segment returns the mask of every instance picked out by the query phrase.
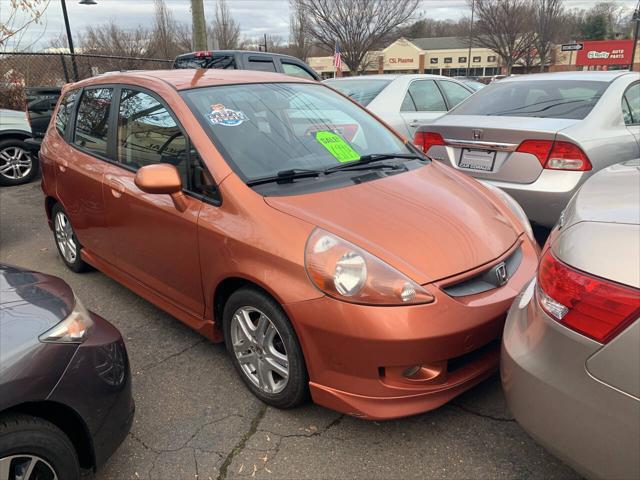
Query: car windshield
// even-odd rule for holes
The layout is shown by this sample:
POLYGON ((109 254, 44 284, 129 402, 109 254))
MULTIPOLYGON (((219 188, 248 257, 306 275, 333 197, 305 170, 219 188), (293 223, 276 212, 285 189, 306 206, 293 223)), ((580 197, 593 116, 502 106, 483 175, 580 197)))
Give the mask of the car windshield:
POLYGON ((450 114, 457 115, 481 115, 531 117, 569 119, 582 119, 586 117, 598 101, 609 84, 601 81, 549 80, 532 80, 530 81, 503 81, 492 84, 482 89, 463 103, 451 110, 450 114))
POLYGON ((291 170, 322 170, 355 161, 367 155, 376 154, 413 154, 401 140, 364 110, 323 85, 288 83, 271 83, 267 84, 243 84, 192 89, 184 91, 183 96, 202 124, 218 149, 237 174, 246 182, 277 175, 281 172, 291 170))
POLYGON ((367 106, 391 81, 390 80, 376 79, 364 79, 350 80, 326 80, 324 83, 336 89, 364 106, 367 106))

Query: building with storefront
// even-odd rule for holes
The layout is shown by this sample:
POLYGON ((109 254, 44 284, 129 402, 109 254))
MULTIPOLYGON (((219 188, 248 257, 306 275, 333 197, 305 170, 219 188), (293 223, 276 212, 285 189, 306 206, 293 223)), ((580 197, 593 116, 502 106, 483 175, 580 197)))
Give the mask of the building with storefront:
MULTIPOLYGON (((439 38, 422 38, 412 39, 400 38, 381 51, 370 52, 367 61, 367 65, 364 70, 364 74, 383 73, 430 73, 451 76, 466 75, 469 67, 469 76, 491 76, 500 73, 499 60, 497 54, 489 49, 475 45, 469 50, 468 39, 457 37, 441 37, 439 38)), ((331 55, 324 57, 310 57, 308 61, 309 65, 325 78, 333 75, 334 69, 331 55)), ((342 72, 347 74, 348 68, 343 62, 342 72)))
MULTIPOLYGON (((387 73, 427 73, 454 76, 488 77, 504 73, 498 55, 492 50, 476 45, 469 49, 468 38, 452 37, 434 38, 398 39, 383 50, 369 52, 364 74, 387 73)), ((633 40, 607 40, 605 41, 586 41, 556 46, 551 57, 551 64, 544 67, 546 71, 629 69, 633 47, 633 40)), ((325 79, 334 75, 333 56, 309 57, 308 64, 325 79)), ((640 41, 634 63, 636 70, 640 69, 640 41)), ((513 73, 525 73, 523 66, 516 66, 513 73)), ((342 74, 348 74, 349 70, 343 60, 342 74)), ((538 71, 540 67, 533 67, 533 71, 538 71)))

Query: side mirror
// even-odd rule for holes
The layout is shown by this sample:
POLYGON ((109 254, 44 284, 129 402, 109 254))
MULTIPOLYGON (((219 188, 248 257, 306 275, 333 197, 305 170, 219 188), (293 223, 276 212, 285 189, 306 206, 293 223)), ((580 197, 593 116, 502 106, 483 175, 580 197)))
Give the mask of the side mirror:
POLYGON ((177 210, 181 212, 185 211, 187 207, 186 201, 182 189, 182 183, 180 175, 175 166, 167 164, 155 164, 142 167, 138 170, 135 176, 134 181, 136 185, 141 191, 152 194, 169 194, 177 210))

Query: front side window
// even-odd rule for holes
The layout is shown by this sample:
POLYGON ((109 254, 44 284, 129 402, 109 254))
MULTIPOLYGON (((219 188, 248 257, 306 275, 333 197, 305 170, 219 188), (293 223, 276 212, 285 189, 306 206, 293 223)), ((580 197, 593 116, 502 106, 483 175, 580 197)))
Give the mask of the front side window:
MULTIPOLYGON (((274 176, 281 172, 297 169, 321 170, 356 160, 365 155, 377 153, 411 153, 402 141, 367 112, 330 89, 320 84, 269 83, 265 84, 243 84, 193 89, 184 91, 182 95, 209 135, 214 144, 237 174, 246 182, 274 176)), ((326 181, 322 176, 318 181, 326 181)))
POLYGON ((488 115, 497 116, 582 119, 586 117, 596 104, 608 86, 609 82, 595 81, 569 80, 551 80, 525 81, 500 81, 487 86, 451 111, 454 115, 488 115))
POLYGON ((188 143, 185 136, 168 110, 156 98, 144 92, 131 89, 122 89, 118 117, 117 150, 117 161, 129 168, 135 170, 147 165, 162 163, 167 163, 175 166, 180 173, 184 185, 188 185, 188 143))
POLYGON ((467 89, 456 83, 451 81, 439 81, 440 85, 449 101, 451 107, 455 106, 464 100, 472 94, 467 89))
POLYGON ((56 115, 55 124, 56 129, 60 135, 64 136, 65 132, 73 107, 78 96, 79 90, 73 90, 66 93, 60 102, 60 104, 56 115))
POLYGON ((361 105, 366 106, 375 98, 379 95, 382 90, 390 84, 391 80, 371 79, 362 79, 352 80, 346 79, 344 80, 327 80, 324 83, 337 90, 361 104, 361 105))
POLYGON ((109 88, 95 88, 85 90, 82 94, 77 114, 74 138, 74 144, 92 154, 107 157, 107 140, 109 125, 109 115, 113 94, 113 89, 109 88))
POLYGON ((277 72, 273 61, 271 60, 255 58, 250 57, 248 63, 248 69, 251 70, 270 72, 277 72))
POLYGON ((284 73, 288 75, 305 79, 316 80, 310 73, 300 66, 287 62, 283 61, 281 62, 283 69, 284 73))
POLYGON ((640 124, 640 83, 636 83, 629 87, 623 96, 623 111, 625 119, 625 123, 628 125, 635 125, 640 124))
POLYGON ((434 80, 420 80, 412 82, 409 88, 408 93, 413 101, 416 110, 424 112, 433 112, 446 111, 447 108, 443 97, 434 80))

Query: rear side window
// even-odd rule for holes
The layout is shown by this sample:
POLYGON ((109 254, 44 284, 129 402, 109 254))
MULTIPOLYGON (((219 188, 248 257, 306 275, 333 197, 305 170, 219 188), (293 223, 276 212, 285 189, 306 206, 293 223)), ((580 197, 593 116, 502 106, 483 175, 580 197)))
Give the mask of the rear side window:
POLYGON ((626 90, 623 99, 623 109, 626 125, 636 125, 640 124, 640 83, 635 83, 626 90))
MULTIPOLYGON (((416 111, 433 112, 446 111, 447 109, 443 96, 433 80, 421 80, 412 82, 407 93, 407 95, 412 101, 416 111)), ((412 104, 406 98, 403 102, 403 110, 412 104)))
POLYGON ((109 124, 109 117, 110 107, 112 103, 113 89, 109 88, 98 88, 94 89, 88 89, 83 92, 78 109, 74 139, 74 144, 93 154, 106 157, 107 153, 107 140, 109 124))
POLYGON ((117 150, 117 160, 124 165, 135 170, 147 165, 162 163, 168 163, 175 166, 180 173, 184 185, 188 185, 188 142, 177 123, 166 108, 154 97, 144 92, 130 89, 122 89, 118 119, 117 150))
POLYGON ((179 57, 175 60, 173 68, 176 69, 188 69, 192 68, 197 69, 236 69, 235 58, 231 55, 214 55, 216 56, 206 55, 199 56, 193 55, 188 55, 190 56, 179 57))
POLYGON ((449 81, 440 81, 439 83, 443 90, 445 95, 449 101, 450 106, 452 107, 460 103, 472 94, 467 89, 456 83, 449 81))
POLYGON ((291 76, 299 77, 299 78, 315 80, 315 79, 310 73, 300 66, 294 64, 283 61, 281 62, 283 69, 284 73, 291 76))
POLYGON ((346 95, 366 107, 373 99, 377 97, 380 93, 390 82, 390 80, 370 79, 372 80, 364 79, 360 80, 327 80, 324 83, 346 95))
POLYGON ((253 70, 260 71, 273 72, 277 72, 273 61, 271 60, 254 58, 250 57, 248 63, 248 69, 253 70))
POLYGON ((55 124, 56 129, 61 136, 64 136, 65 132, 73 107, 78 96, 78 90, 73 90, 66 93, 62 99, 56 115, 55 124))
POLYGON ((452 113, 458 115, 482 115, 528 117, 575 119, 582 119, 586 117, 598 101, 608 86, 609 82, 595 81, 567 80, 540 80, 536 81, 502 81, 494 83, 479 91, 465 102, 453 109, 452 113))

